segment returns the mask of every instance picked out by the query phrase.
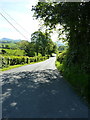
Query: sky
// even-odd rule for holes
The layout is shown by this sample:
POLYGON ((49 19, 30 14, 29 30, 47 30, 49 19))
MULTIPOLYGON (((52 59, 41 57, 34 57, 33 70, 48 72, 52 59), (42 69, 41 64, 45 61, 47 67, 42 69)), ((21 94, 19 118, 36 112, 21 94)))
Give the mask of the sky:
POLYGON ((34 6, 37 2, 37 0, 0 0, 0 14, 1 12, 0 17, 0 38, 6 37, 4 38, 19 39, 30 39, 31 34, 36 31, 38 30, 39 26, 39 21, 35 20, 33 20, 33 12, 31 11, 32 7, 33 4, 34 6), (20 33, 15 30, 6 20, 6 19, 17 29, 21 32, 20 33), (24 30, 19 26, 21 26, 26 30, 24 30), (10 19, 12 18, 15 20, 10 19), (17 22, 18 24, 15 23, 17 22), (24 35, 21 35, 22 34, 24 35))
MULTIPOLYGON (((37 4, 38 0, 0 0, 0 39, 3 38, 19 39, 26 40, 30 41, 31 35, 34 32, 38 30, 40 26, 40 22, 34 18, 33 17, 33 13, 35 12, 31 11, 32 7, 32 6, 37 4), (18 33, 15 29, 16 28, 18 31, 19 31, 18 33), (13 25, 15 27, 15 28, 14 29, 13 27, 12 26, 13 25), (24 28, 23 30, 21 27, 21 26, 24 28), (7 21, 8 19, 9 23, 7 21), (11 24, 12 24, 11 26, 10 23, 11 24)), ((57 37, 57 33, 53 34, 52 35, 52 40, 55 41, 56 41, 57 37)))

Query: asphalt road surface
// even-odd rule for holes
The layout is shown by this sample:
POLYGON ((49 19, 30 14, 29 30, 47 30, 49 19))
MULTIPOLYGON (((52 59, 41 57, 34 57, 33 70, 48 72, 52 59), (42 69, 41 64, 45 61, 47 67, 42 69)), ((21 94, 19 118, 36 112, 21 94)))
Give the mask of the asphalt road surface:
POLYGON ((81 100, 79 96, 76 95, 76 94, 71 87, 69 83, 65 80, 63 78, 58 72, 55 66, 55 57, 51 57, 50 59, 46 60, 43 62, 37 63, 30 65, 28 65, 2 72, 1 74, 2 80, 2 117, 5 118, 88 118, 88 108, 86 104, 81 100))

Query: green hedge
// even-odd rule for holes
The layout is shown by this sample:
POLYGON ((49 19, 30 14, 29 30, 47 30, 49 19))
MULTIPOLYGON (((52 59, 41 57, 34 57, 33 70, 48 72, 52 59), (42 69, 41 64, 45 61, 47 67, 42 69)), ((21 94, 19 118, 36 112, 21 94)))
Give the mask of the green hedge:
POLYGON ((63 62, 66 55, 66 51, 63 52, 58 54, 57 57, 57 62, 58 60, 61 64, 63 62))
POLYGON ((83 99, 87 100, 90 105, 90 99, 89 101, 88 96, 90 93, 89 94, 88 89, 89 91, 88 82, 90 75, 85 72, 85 69, 82 69, 83 65, 84 64, 77 64, 73 63, 73 56, 74 56, 72 53, 70 57, 70 54, 68 58, 68 52, 63 52, 58 54, 57 55, 56 66, 57 68, 64 77, 73 87, 77 92, 79 95, 83 97, 83 99))
POLYGON ((11 65, 25 64, 27 63, 28 64, 32 62, 37 62, 45 60, 49 58, 49 56, 44 56, 40 57, 40 56, 33 57, 19 56, 0 56, 0 67, 1 69, 5 67, 7 67, 11 65))
POLYGON ((63 63, 65 63, 66 59, 67 51, 66 50, 61 53, 58 53, 56 59, 56 66, 61 73, 65 72, 64 71, 64 67, 63 63))

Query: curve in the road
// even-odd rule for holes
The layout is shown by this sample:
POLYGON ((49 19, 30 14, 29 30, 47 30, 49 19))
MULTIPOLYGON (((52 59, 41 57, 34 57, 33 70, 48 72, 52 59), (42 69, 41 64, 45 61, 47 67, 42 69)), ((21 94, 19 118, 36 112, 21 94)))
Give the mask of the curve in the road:
POLYGON ((24 66, 10 70, 2 72, 1 77, 2 75, 2 117, 5 118, 88 118, 88 108, 75 93, 67 82, 63 78, 58 72, 55 66, 55 57, 53 57, 43 62, 38 63, 24 66))

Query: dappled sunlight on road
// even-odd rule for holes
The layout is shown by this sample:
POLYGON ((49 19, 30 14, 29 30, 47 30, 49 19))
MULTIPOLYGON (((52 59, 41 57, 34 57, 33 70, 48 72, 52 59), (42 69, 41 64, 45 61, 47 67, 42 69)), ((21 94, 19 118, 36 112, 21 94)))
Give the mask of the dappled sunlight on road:
MULTIPOLYGON (((60 80, 56 79, 58 75, 56 70, 47 69, 47 70, 36 71, 28 72, 29 71, 25 72, 13 73, 9 73, 3 74, 2 79, 2 93, 3 111, 3 116, 6 117, 10 116, 14 116, 14 113, 19 115, 19 116, 23 115, 21 113, 22 110, 27 110, 31 115, 33 110, 33 113, 38 104, 37 103, 38 101, 40 105, 40 101, 39 101, 41 98, 46 99, 46 102, 51 100, 52 95, 54 95, 58 93, 58 88, 53 88, 55 87, 54 82, 60 82, 58 81, 60 80), (26 107, 30 104, 30 109, 26 107), (51 96, 50 98, 48 97, 51 96), (52 89, 51 87, 52 85, 52 89), (21 106, 23 107, 20 107, 21 106), (32 111, 29 111, 30 110, 32 111)), ((33 116, 32 114, 31 116, 33 116)))
POLYGON ((84 113, 87 114, 87 110, 82 110, 83 106, 79 107, 80 105, 78 104, 81 104, 78 99, 74 94, 73 96, 73 92, 70 87, 69 88, 65 80, 63 80, 62 76, 60 76, 57 70, 47 69, 46 70, 42 70, 34 71, 36 70, 31 71, 15 72, 7 73, 3 73, 2 78, 2 105, 3 109, 2 110, 3 114, 3 118, 45 118, 57 118, 62 117, 60 118, 74 117, 78 117, 83 116, 84 113))

